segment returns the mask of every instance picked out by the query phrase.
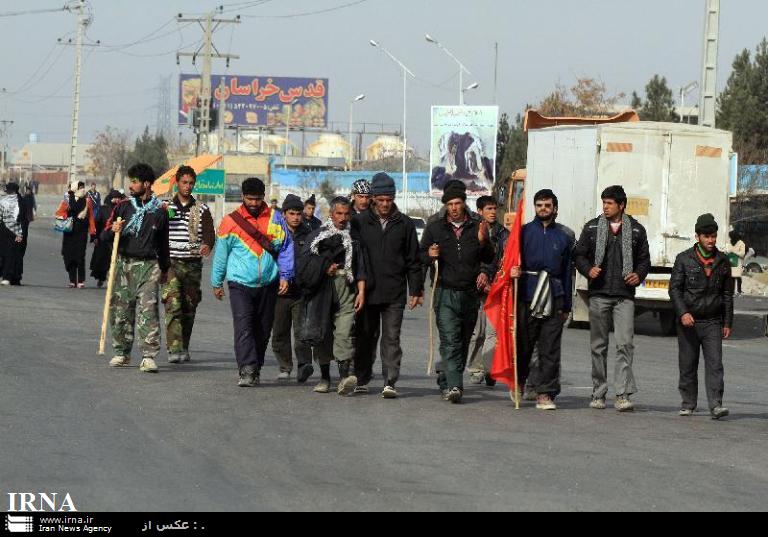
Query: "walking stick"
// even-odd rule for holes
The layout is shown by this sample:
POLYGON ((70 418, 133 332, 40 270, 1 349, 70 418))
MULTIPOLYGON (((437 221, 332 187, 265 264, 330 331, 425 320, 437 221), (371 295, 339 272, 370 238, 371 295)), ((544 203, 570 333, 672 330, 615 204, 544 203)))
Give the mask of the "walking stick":
MULTIPOLYGON (((115 276, 119 244, 121 233, 116 233, 113 244, 110 267, 108 277, 108 282, 105 301, 98 354, 100 355, 104 355, 108 321, 115 276)), ((122 222, 122 218, 118 218, 116 222, 122 222)))
POLYGON ((519 279, 514 279, 514 297, 513 304, 514 310, 512 332, 514 359, 515 381, 515 385, 514 394, 510 394, 515 403, 516 410, 520 410, 520 392, 518 370, 518 353, 517 338, 518 316, 518 295, 519 279))
POLYGON ((429 318, 429 330, 430 344, 428 365, 427 372, 427 376, 431 375, 434 364, 434 305, 436 285, 439 277, 439 260, 435 259, 435 271, 434 278, 432 283, 431 296, 429 318))

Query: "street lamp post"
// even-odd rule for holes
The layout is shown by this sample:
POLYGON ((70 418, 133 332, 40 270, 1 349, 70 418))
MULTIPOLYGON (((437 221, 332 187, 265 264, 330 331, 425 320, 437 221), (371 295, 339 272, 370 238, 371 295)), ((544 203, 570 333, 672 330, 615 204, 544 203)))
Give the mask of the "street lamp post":
MULTIPOLYGON (((465 88, 462 89, 462 95, 468 91, 470 91, 479 88, 479 83, 475 82, 465 88)), ((464 103, 464 98, 462 98, 462 106, 464 103)))
POLYGON ((463 77, 464 73, 471 75, 471 73, 456 56, 436 39, 429 34, 425 34, 425 39, 430 43, 435 45, 457 63, 459 67, 459 102, 462 107, 464 104, 464 93, 465 91, 463 77))
POLYGON ((353 107, 355 103, 361 101, 365 99, 365 94, 361 94, 354 98, 350 102, 349 124, 348 135, 348 141, 350 149, 348 161, 348 171, 352 166, 354 157, 353 154, 354 153, 352 139, 353 113, 353 107))
POLYGON ((406 167, 407 163, 407 78, 409 75, 415 79, 415 74, 385 48, 375 41, 369 41, 371 46, 378 48, 384 52, 388 57, 402 68, 403 72, 403 129, 402 136, 403 140, 402 157, 403 196, 403 209, 405 214, 407 214, 409 205, 408 179, 406 167))
MULTIPOLYGON (((681 114, 680 123, 684 122, 685 113, 684 109, 685 105, 685 99, 687 95, 699 87, 699 83, 696 81, 694 81, 685 86, 680 88, 680 102, 681 100, 680 110, 681 114)), ((690 114, 687 122, 690 123, 690 114)))

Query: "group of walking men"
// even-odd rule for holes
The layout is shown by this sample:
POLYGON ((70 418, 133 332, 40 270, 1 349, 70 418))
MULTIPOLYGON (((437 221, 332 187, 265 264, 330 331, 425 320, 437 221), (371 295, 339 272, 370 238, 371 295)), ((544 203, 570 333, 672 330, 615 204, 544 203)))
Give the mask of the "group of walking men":
MULTIPOLYGON (((468 209, 465 183, 454 179, 444 186, 443 209, 429 220, 419 244, 414 222, 397 209, 395 181, 385 173, 354 184, 352 196, 331 199, 329 217, 323 222, 315 217, 315 200, 288 195, 280 208, 265 203, 265 184, 256 177, 242 183, 242 206, 224 218, 215 234, 209 209, 194 199, 195 170, 182 166, 176 174, 178 192, 171 202, 162 202, 151 193, 155 175, 149 166, 139 164, 129 171, 131 197, 116 206, 101 238, 107 242, 120 232, 119 258, 112 303, 113 367, 128 366, 136 325, 142 345, 141 371, 156 372, 160 341, 158 302, 166 303, 169 363, 190 361, 189 346, 196 309, 201 299, 202 259, 214 252, 211 279, 214 295, 222 301, 228 293, 234 324, 234 346, 241 388, 259 385, 269 339, 280 366, 279 381, 290 380, 296 356, 296 381, 305 384, 314 373, 314 361, 321 371, 315 393, 331 392, 331 363, 338 362, 338 395, 368 394, 377 352, 381 357, 384 399, 396 398, 402 358, 401 331, 405 309, 424 305, 425 278, 433 280, 435 318, 440 340, 439 389, 444 400, 460 404, 464 394, 463 376, 471 350, 470 378, 473 383, 495 384, 491 374, 494 334, 484 321, 483 303, 495 278, 520 279, 517 317, 519 386, 528 386, 540 410, 554 410, 559 395, 563 327, 571 312, 574 268, 589 280, 593 392, 590 408, 605 409, 608 390, 607 361, 611 326, 616 339, 615 408, 621 412, 633 411, 632 395, 638 390, 633 372, 635 291, 651 270, 648 241, 644 227, 626 213, 627 195, 619 185, 602 193, 603 214, 585 225, 578 242, 573 232, 556 222, 559 200, 551 190, 534 194, 535 218, 521 229, 522 264, 506 274, 499 271, 510 233, 496 221, 497 202, 491 197, 479 198, 476 213, 468 209)), ((681 415, 691 415, 697 407, 699 351, 705 352, 707 395, 712 416, 719 419, 729 413, 723 406, 722 339, 730 336, 733 314, 733 286, 728 259, 716 247, 718 228, 712 215, 703 215, 696 224, 697 244, 677 258, 669 291, 679 322, 681 415)))

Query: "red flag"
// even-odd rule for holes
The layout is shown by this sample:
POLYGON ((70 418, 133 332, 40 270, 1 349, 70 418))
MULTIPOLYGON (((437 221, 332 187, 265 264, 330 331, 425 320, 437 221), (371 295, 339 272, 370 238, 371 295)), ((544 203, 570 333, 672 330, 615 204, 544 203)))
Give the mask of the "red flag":
POLYGON ((491 377, 496 380, 508 385, 511 392, 517 388, 516 357, 516 327, 515 294, 516 288, 509 276, 513 267, 519 267, 521 263, 521 232, 525 199, 521 199, 505 250, 502 265, 490 290, 484 308, 489 321, 496 330, 497 334, 497 341, 491 371, 491 377))

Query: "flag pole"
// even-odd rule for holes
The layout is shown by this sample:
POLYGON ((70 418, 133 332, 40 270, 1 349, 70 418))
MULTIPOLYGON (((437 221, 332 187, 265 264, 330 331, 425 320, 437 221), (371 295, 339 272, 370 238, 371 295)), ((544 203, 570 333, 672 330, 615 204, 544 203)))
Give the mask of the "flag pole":
POLYGON ((520 410, 520 392, 518 370, 518 353, 517 338, 518 316, 518 297, 519 279, 514 279, 514 308, 512 332, 514 361, 515 381, 514 398, 516 410, 520 410))

